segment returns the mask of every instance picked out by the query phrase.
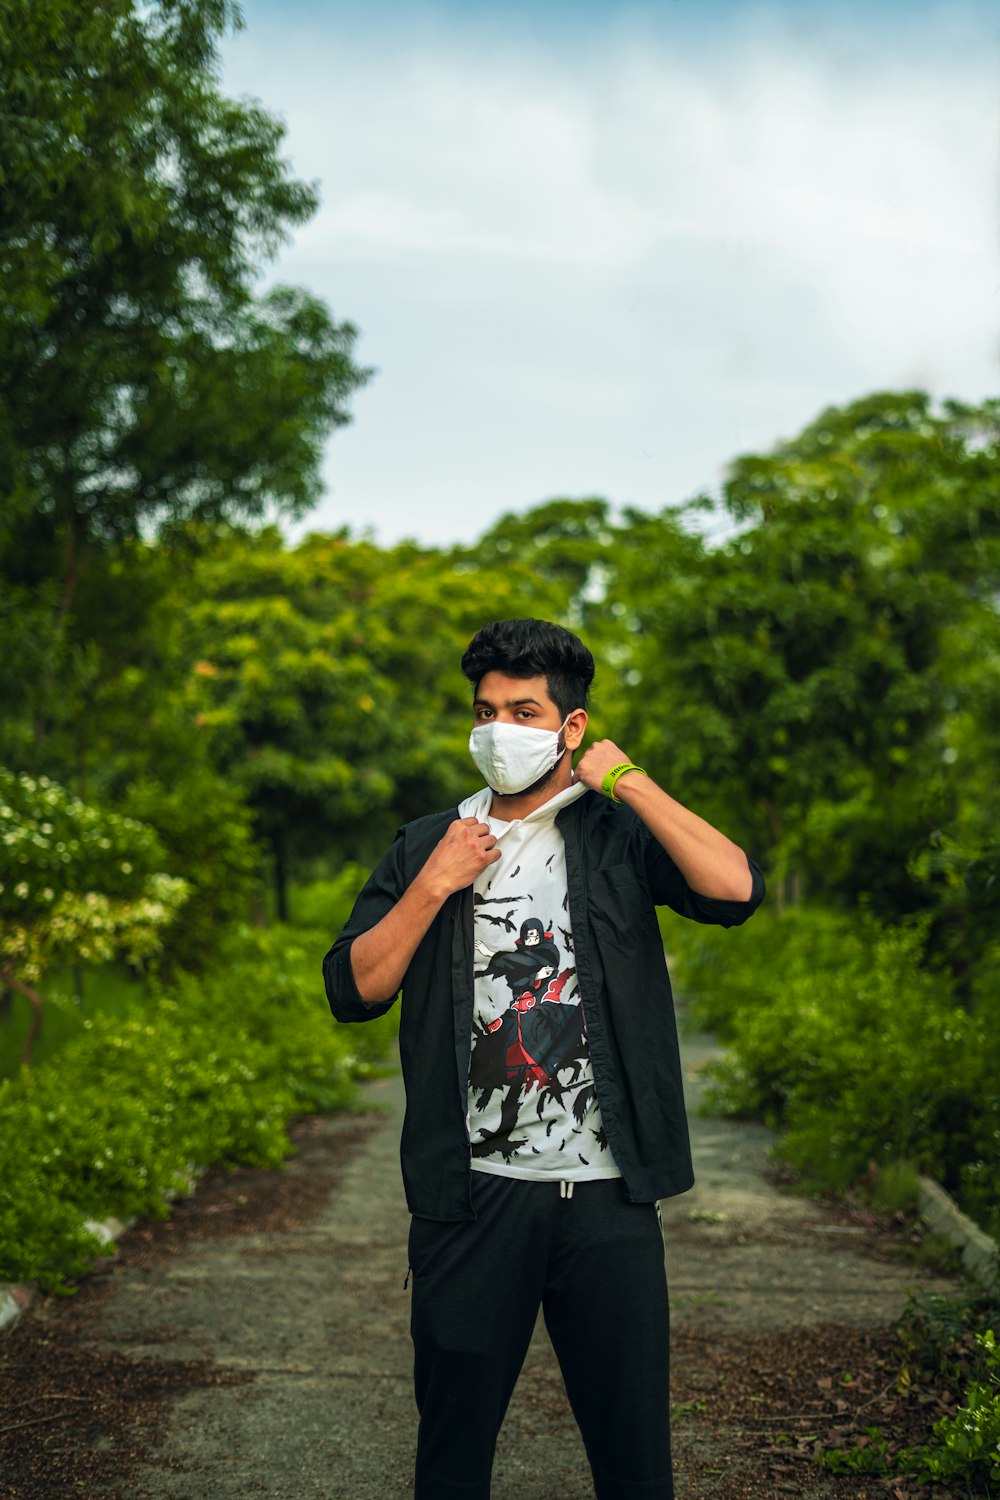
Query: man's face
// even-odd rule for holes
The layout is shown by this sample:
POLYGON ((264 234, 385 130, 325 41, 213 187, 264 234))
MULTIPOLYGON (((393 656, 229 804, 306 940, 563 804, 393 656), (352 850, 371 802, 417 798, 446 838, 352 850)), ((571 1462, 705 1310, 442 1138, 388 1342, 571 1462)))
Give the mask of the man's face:
POLYGON ((541 934, 539 929, 533 927, 528 929, 525 938, 525 945, 530 947, 538 945, 541 939, 541 934))
MULTIPOLYGON (((474 726, 496 723, 508 726, 531 728, 558 732, 563 726, 563 716, 549 693, 547 678, 543 675, 532 677, 513 677, 499 671, 491 671, 483 676, 477 688, 473 706, 474 726)), ((582 741, 587 722, 586 710, 579 708, 572 711, 566 720, 564 733, 559 744, 560 753, 555 765, 523 792, 529 796, 546 791, 550 795, 562 785, 569 785, 571 774, 571 756, 565 756, 565 750, 575 751, 582 741)))

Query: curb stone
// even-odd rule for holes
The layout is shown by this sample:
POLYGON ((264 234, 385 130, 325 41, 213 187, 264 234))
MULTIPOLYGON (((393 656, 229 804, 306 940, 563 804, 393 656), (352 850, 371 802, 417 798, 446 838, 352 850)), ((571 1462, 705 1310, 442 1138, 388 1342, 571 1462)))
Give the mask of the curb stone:
POLYGON ((1000 1246, 962 1212, 944 1189, 932 1179, 921 1176, 918 1180, 920 1213, 929 1227, 960 1252, 963 1266, 968 1274, 986 1291, 1000 1291, 1000 1246))
MULTIPOLYGON (((35 1284, 0 1283, 0 1332, 11 1326, 32 1305, 39 1293, 35 1284)), ((105 1250, 117 1240, 136 1220, 122 1221, 114 1216, 102 1221, 86 1219, 83 1226, 99 1243, 101 1250, 105 1250)))
POLYGON ((32 1303, 37 1293, 33 1286, 18 1284, 0 1284, 0 1331, 13 1324, 18 1318, 32 1303))

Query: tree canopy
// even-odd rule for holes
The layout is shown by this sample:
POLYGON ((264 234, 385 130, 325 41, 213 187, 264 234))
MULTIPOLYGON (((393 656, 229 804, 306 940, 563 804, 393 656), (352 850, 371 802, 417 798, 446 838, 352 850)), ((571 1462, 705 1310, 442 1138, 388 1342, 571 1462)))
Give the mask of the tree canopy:
POLYGON ((65 746, 43 743, 58 722, 79 719, 80 693, 104 676, 125 672, 126 637, 109 644, 105 612, 130 613, 134 631, 144 595, 121 563, 123 546, 172 531, 192 518, 248 522, 305 512, 320 492, 320 457, 329 432, 348 420, 348 398, 371 374, 353 362, 354 328, 301 289, 280 286, 259 294, 258 277, 279 246, 316 209, 316 190, 292 177, 280 151, 284 128, 258 104, 226 98, 219 90, 218 43, 240 14, 228 0, 119 0, 83 9, 67 0, 0 0, 0 273, 5 287, 0 352, 0 674, 8 675, 12 656, 27 662, 0 754, 30 768, 42 757, 58 775, 79 777, 78 756, 55 763, 65 746), (101 596, 75 606, 89 576, 101 596))
MULTIPOLYGON (((485 616, 530 612, 537 583, 532 569, 514 560, 497 573, 476 549, 439 551, 407 544, 387 549, 345 533, 310 536, 291 549, 273 527, 255 535, 218 531, 191 573, 183 637, 188 674, 187 712, 212 761, 245 798, 272 859, 279 912, 285 914, 288 873, 331 857, 375 859, 398 823, 434 805, 456 803, 465 792, 468 689, 456 668, 463 649, 485 616)), ((551 600, 566 609, 565 591, 551 600)))
POLYGON ((732 465, 718 507, 730 523, 730 538, 714 548, 700 542, 665 579, 656 546, 621 550, 616 582, 634 625, 629 662, 642 691, 621 704, 624 720, 643 753, 665 758, 673 779, 710 810, 738 826, 778 874, 820 894, 849 899, 864 891, 885 914, 899 914, 927 899, 913 878, 912 859, 959 816, 975 761, 986 765, 983 731, 996 715, 995 678, 981 647, 995 638, 1000 539, 1000 407, 993 401, 975 409, 950 403, 937 412, 923 393, 893 393, 825 412, 798 437, 767 455, 748 455, 732 465))
POLYGON ((229 99, 220 90, 219 42, 241 19, 231 0, 118 0, 82 9, 66 0, 0 0, 0 269, 5 295, 0 327, 0 696, 0 761, 142 814, 162 833, 168 865, 193 886, 190 920, 170 938, 172 952, 203 955, 209 933, 246 903, 254 862, 246 806, 190 737, 179 688, 178 613, 163 607, 193 567, 191 525, 257 525, 269 517, 302 515, 320 494, 320 461, 327 436, 349 419, 349 398, 372 374, 353 360, 356 331, 301 288, 258 289, 261 274, 282 243, 316 210, 316 189, 295 179, 282 155, 283 126, 256 102, 229 99))
POLYGON ((5 381, 0 416, 0 469, 7 492, 8 539, 29 575, 57 569, 68 586, 80 550, 190 515, 259 518, 270 509, 300 515, 318 495, 320 444, 332 427, 347 420, 345 399, 369 374, 352 364, 353 328, 333 322, 324 306, 302 291, 282 286, 258 297, 253 283, 280 243, 316 209, 316 191, 291 177, 279 151, 284 128, 259 105, 227 99, 218 90, 218 41, 239 14, 227 0, 163 0, 147 6, 124 0, 82 9, 64 0, 3 0, 0 257, 8 312, 0 325, 0 363, 5 381))

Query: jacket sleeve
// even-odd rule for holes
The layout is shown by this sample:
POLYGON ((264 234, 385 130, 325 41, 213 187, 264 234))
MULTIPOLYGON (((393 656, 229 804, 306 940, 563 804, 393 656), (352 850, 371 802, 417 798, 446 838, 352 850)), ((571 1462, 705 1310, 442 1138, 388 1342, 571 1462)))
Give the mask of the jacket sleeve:
POLYGON ((745 901, 711 898, 694 891, 671 857, 648 831, 644 830, 648 835, 644 851, 645 865, 651 893, 655 904, 668 906, 680 915, 699 922, 727 927, 742 925, 763 901, 766 882, 758 865, 748 857, 748 864, 752 878, 752 892, 745 901))
POLYGON ((350 952, 354 939, 375 926, 397 902, 406 888, 403 866, 403 837, 401 832, 374 870, 359 895, 347 922, 323 960, 323 970, 327 997, 334 1017, 341 1022, 368 1021, 384 1015, 395 1002, 395 998, 384 1002, 366 1003, 359 994, 351 965, 350 952))

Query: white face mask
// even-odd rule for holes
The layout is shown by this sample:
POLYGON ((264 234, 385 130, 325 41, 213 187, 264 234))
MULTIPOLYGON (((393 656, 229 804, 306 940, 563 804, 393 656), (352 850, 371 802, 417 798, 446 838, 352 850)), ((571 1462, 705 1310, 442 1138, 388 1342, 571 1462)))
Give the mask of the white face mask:
POLYGON ((569 716, 557 731, 493 722, 474 727, 470 733, 469 748, 471 756, 491 789, 502 795, 512 795, 523 791, 540 779, 554 766, 564 751, 559 748, 560 738, 569 716))

